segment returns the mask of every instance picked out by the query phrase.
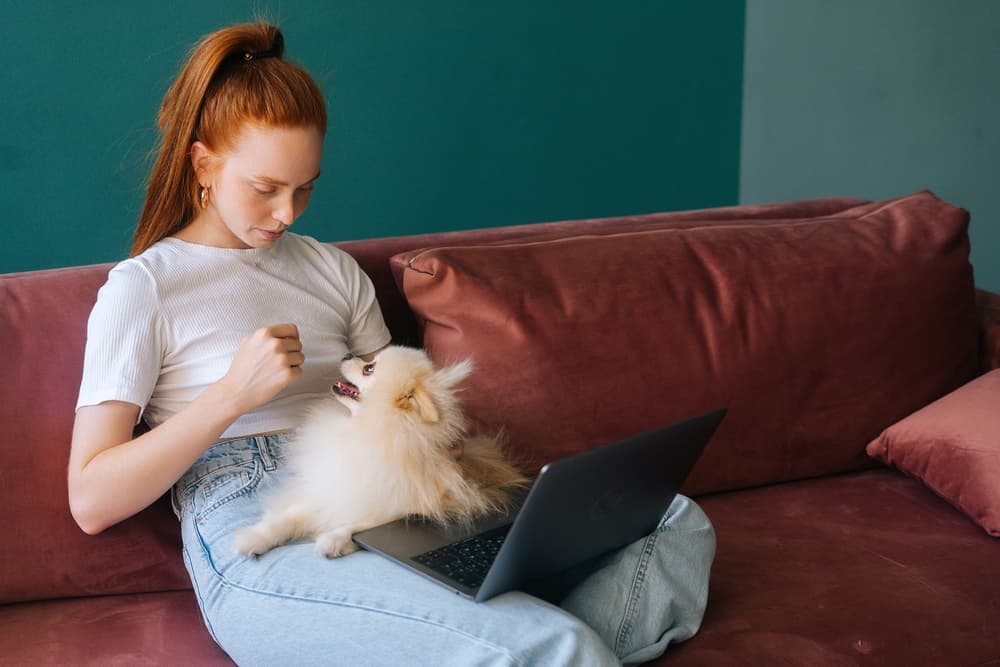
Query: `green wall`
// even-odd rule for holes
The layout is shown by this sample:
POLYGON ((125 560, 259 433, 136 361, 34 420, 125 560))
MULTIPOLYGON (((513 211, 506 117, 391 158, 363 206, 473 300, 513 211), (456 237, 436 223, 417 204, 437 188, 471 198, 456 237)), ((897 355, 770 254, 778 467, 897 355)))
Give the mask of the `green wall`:
POLYGON ((283 25, 288 55, 312 71, 326 91, 331 117, 321 182, 296 230, 330 240, 733 204, 737 201, 744 19, 744 0, 697 2, 551 0, 488 2, 449 0, 180 1, 155 3, 103 0, 86 3, 0 0, 0 118, 0 186, 3 196, 4 239, 0 246, 0 273, 108 261, 125 256, 139 209, 158 103, 191 44, 208 31, 262 14, 283 25))
POLYGON ((746 203, 831 195, 849 195, 878 199, 894 197, 925 188, 971 212, 972 261, 978 285, 1000 292, 1000 69, 1000 2, 991 0, 747 0, 740 201, 746 203))

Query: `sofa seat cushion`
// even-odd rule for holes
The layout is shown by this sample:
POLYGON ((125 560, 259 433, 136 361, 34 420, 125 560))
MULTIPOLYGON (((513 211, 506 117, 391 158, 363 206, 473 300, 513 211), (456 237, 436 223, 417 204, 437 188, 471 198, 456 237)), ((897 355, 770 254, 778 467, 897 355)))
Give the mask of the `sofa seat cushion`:
POLYGON ((200 667, 230 666, 234 664, 215 643, 204 626, 193 592, 181 591, 120 595, 21 603, 0 606, 0 663, 7 665, 64 665, 104 667, 114 665, 196 665, 200 667))
MULTIPOLYGON (((702 627, 695 639, 672 646, 656 664, 677 667, 718 667, 779 664, 789 667, 891 665, 983 665, 1000 653, 1000 616, 992 612, 1000 606, 1000 542, 990 538, 917 482, 887 468, 702 497, 698 499, 717 529, 718 549, 711 579, 709 605, 702 627)), ((0 605, 0 653, 5 664, 139 665, 232 665, 204 628, 192 591, 178 591, 0 605)))
POLYGON ((663 663, 674 667, 742 667, 746 665, 781 665, 789 667, 895 665, 995 665, 1000 648, 1000 545, 918 482, 888 468, 880 469, 702 497, 697 499, 716 526, 718 547, 710 584, 709 604, 702 628, 693 640, 670 648, 663 663))
POLYGON ((443 246, 408 255, 400 278, 405 297, 424 324, 424 345, 442 363, 471 357, 477 369, 466 383, 465 406, 483 429, 502 429, 531 466, 724 405, 730 411, 685 487, 687 493, 714 492, 871 466, 864 448, 882 429, 970 379, 978 368, 974 290, 968 256, 967 213, 924 192, 816 218, 709 222, 618 233, 467 246, 443 246))
POLYGON ((979 377, 893 425, 881 433, 867 448, 869 454, 919 480, 948 501, 982 527, 989 534, 1000 537, 1000 368, 979 377))

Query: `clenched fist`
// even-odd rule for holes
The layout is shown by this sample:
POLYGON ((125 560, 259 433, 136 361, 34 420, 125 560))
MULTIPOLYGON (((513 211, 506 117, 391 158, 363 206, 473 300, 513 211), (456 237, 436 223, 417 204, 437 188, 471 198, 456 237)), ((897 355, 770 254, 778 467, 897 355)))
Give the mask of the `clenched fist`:
POLYGON ((259 329, 243 339, 225 376, 219 381, 237 404, 242 414, 251 411, 273 399, 279 392, 301 376, 304 357, 297 327, 290 323, 272 325, 259 329))

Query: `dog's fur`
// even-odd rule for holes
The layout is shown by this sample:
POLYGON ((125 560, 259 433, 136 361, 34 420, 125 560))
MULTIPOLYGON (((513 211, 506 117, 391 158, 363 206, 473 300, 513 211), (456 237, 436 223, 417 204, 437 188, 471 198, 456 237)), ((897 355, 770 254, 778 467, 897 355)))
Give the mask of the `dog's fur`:
POLYGON ((355 532, 410 515, 420 515, 440 522, 464 522, 488 512, 506 508, 511 489, 528 481, 506 458, 497 439, 466 435, 466 422, 456 397, 456 387, 472 370, 469 362, 437 369, 422 350, 391 345, 380 352, 371 363, 355 357, 343 360, 341 370, 344 380, 333 385, 332 397, 319 402, 311 411, 291 445, 286 463, 288 472, 276 492, 265 499, 262 520, 236 534, 235 550, 253 557, 294 539, 314 538, 316 552, 327 557, 342 556, 357 549, 351 539, 355 532), (458 461, 448 451, 458 444, 465 449, 458 461))

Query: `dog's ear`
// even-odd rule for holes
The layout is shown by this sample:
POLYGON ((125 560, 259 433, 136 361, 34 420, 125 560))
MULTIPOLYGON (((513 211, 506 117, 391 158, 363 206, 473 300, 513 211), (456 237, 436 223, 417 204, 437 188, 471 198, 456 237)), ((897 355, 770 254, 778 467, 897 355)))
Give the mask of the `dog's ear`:
POLYGON ((415 389, 413 395, 413 399, 417 407, 418 414, 428 423, 434 423, 438 422, 440 418, 438 410, 433 400, 431 395, 422 385, 418 385, 415 389))
POLYGON ((429 392, 420 383, 409 391, 399 396, 396 401, 397 407, 403 410, 413 410, 417 412, 418 416, 426 422, 431 423, 437 423, 440 418, 439 412, 429 392))
POLYGON ((470 375, 473 369, 473 364, 471 359, 468 358, 457 363, 438 370, 436 374, 438 379, 442 385, 448 388, 452 388, 470 375))

